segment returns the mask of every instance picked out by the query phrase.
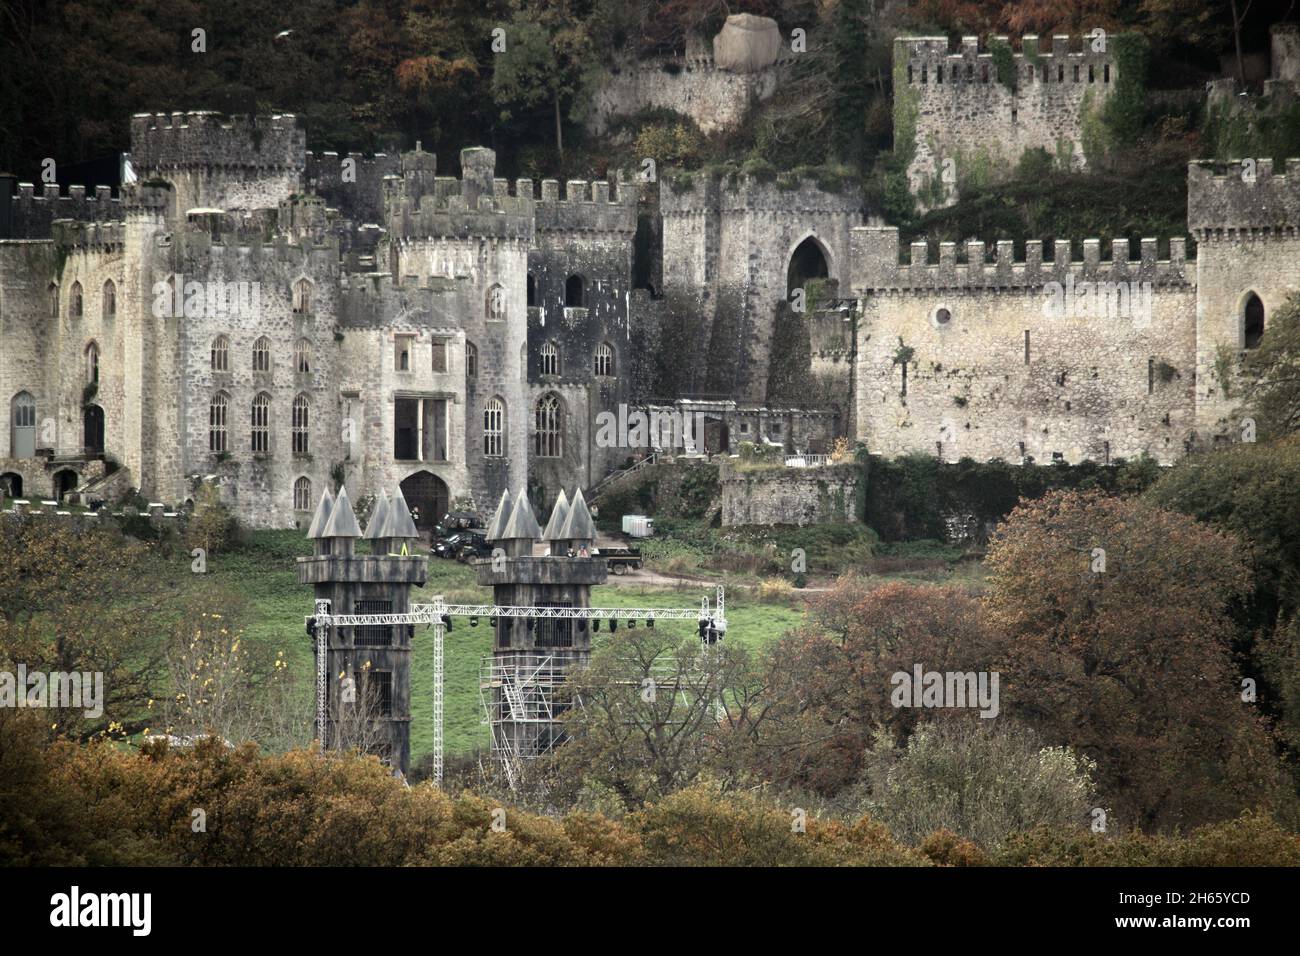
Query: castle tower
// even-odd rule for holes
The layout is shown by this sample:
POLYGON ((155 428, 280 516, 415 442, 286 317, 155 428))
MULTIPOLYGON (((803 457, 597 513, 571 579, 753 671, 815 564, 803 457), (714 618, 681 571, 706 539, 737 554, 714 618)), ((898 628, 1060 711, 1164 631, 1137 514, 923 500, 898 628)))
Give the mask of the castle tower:
POLYGON ((1287 159, 1285 171, 1275 170, 1271 158, 1227 162, 1193 161, 1188 167, 1188 226, 1198 242, 1196 269, 1196 420, 1199 440, 1210 443, 1241 440, 1244 423, 1237 416, 1240 395, 1238 377, 1241 359, 1267 335, 1270 316, 1300 289, 1300 277, 1295 264, 1300 261, 1300 159, 1287 159))
MULTIPOLYGON (((427 556, 406 553, 417 534, 400 492, 391 500, 381 497, 362 536, 345 487, 334 500, 327 489, 318 503, 307 536, 313 543, 313 556, 297 558, 299 584, 312 584, 316 601, 328 601, 331 614, 399 614, 409 612, 411 586, 422 586, 426 580, 427 556), (370 543, 370 554, 356 554, 356 541, 363 537, 370 543)), ((411 624, 331 627, 327 637, 327 665, 326 748, 354 747, 381 757, 404 774, 408 772, 410 755, 410 668, 412 628, 411 624)))
MULTIPOLYGON (((596 622, 561 618, 512 618, 503 614, 496 619, 493 657, 485 663, 482 685, 488 705, 494 755, 511 762, 547 752, 561 735, 560 718, 569 705, 560 691, 571 669, 585 665, 590 658, 591 634, 596 622)), ((513 502, 505 492, 487 531, 487 540, 498 548, 492 558, 475 563, 479 584, 492 586, 497 607, 522 606, 561 608, 590 608, 590 586, 606 581, 605 561, 590 554, 597 533, 580 490, 576 491, 571 503, 560 493, 544 534, 539 527, 526 496, 520 490, 513 502), (539 537, 550 546, 550 553, 537 558, 532 553, 539 537)))

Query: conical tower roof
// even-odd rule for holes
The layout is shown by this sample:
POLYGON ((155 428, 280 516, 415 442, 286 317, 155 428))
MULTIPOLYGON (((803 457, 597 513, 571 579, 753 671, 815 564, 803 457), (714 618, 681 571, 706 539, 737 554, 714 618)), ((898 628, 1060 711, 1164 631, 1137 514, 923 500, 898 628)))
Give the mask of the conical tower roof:
POLYGON ((345 487, 340 489, 322 536, 326 538, 359 538, 361 533, 345 487))
POLYGON ((334 503, 333 498, 327 487, 319 500, 307 533, 308 539, 316 539, 324 537, 324 530, 330 518, 334 503))
POLYGON ((556 540, 562 537, 560 533, 568 516, 569 506, 564 490, 560 489, 559 493, 542 537, 547 540, 556 540))
POLYGON ((389 506, 384 527, 384 538, 418 538, 419 534, 410 513, 410 509, 399 487, 389 506))
POLYGON ((372 540, 386 537, 388 536, 382 533, 389 511, 390 504, 386 493, 381 492, 380 496, 376 501, 363 537, 368 540, 372 540))
POLYGON ((580 488, 575 491, 566 522, 558 537, 564 540, 577 541, 582 540, 593 541, 596 537, 596 530, 588 508, 580 488))
POLYGON ((541 537, 541 529, 536 520, 524 490, 520 489, 517 494, 511 514, 500 534, 500 540, 517 540, 528 539, 535 540, 541 537))
POLYGON ((486 530, 485 537, 487 541, 501 540, 503 529, 508 521, 512 510, 512 506, 508 491, 503 491, 501 499, 494 514, 486 530))

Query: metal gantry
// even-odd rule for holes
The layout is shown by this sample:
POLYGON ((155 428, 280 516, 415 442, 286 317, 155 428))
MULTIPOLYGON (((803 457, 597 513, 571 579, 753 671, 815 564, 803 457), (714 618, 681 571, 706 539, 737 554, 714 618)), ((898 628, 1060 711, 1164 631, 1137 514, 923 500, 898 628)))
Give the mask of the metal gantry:
POLYGON ((724 586, 717 585, 714 607, 705 596, 698 608, 631 608, 561 607, 449 604, 438 594, 430 604, 413 604, 409 612, 332 615, 329 600, 316 600, 316 615, 306 621, 314 632, 317 644, 317 730, 322 752, 326 749, 328 677, 328 631, 330 627, 417 625, 433 626, 434 633, 433 742, 433 775, 437 784, 442 782, 444 759, 444 654, 445 632, 452 617, 481 618, 543 618, 573 620, 609 619, 654 621, 687 620, 707 621, 719 640, 726 631, 724 586))

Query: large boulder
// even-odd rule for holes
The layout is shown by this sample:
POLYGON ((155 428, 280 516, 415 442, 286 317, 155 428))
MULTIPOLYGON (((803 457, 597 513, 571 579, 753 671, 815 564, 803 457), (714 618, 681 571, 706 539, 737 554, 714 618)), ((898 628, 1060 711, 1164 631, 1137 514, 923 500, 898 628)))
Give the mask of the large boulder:
POLYGON ((777 23, 773 19, 749 14, 735 14, 728 17, 720 33, 713 38, 714 60, 716 68, 737 73, 753 73, 764 69, 775 62, 780 52, 782 40, 777 23))

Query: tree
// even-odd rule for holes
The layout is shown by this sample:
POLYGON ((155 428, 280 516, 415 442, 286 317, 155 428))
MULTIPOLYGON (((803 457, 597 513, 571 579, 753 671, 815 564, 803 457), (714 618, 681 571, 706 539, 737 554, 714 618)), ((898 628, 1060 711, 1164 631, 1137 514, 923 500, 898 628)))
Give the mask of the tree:
POLYGON ((769 681, 761 697, 763 718, 752 758, 762 778, 782 787, 805 787, 825 795, 834 795, 859 778, 865 754, 881 729, 899 746, 913 733, 923 714, 921 710, 895 707, 891 700, 895 672, 911 673, 918 663, 927 671, 987 671, 997 654, 997 638, 985 627, 979 603, 960 589, 921 586, 892 582, 878 586, 866 579, 846 575, 810 606, 810 623, 782 639, 772 651, 767 667, 769 681))
POLYGON ((1266 334, 1261 338, 1259 347, 1246 353, 1242 363, 1244 403, 1255 419, 1260 437, 1280 437, 1300 430, 1300 295, 1292 295, 1269 319, 1266 334))
POLYGON ((564 103, 575 97, 589 81, 596 66, 590 37, 584 20, 579 17, 568 0, 553 0, 525 7, 516 0, 514 15, 505 28, 505 49, 494 58, 493 95, 502 108, 501 119, 507 121, 513 118, 515 109, 530 110, 542 105, 550 105, 553 116, 556 151, 562 161, 563 155, 562 113, 564 103))
POLYGON ((563 722, 568 741, 559 748, 546 772, 562 794, 566 784, 603 787, 616 793, 626 807, 635 808, 687 786, 707 772, 722 775, 724 785, 730 778, 726 749, 752 722, 749 706, 756 695, 749 657, 743 648, 726 645, 703 646, 697 637, 677 638, 664 629, 638 629, 596 650, 588 667, 571 676, 568 684, 575 703, 563 722))
POLYGON ((888 738, 878 740, 868 757, 863 783, 863 810, 885 823, 898 839, 915 844, 934 831, 945 829, 989 849, 997 849, 1010 834, 1040 826, 1085 826, 1096 803, 1091 773, 1095 765, 1067 747, 1049 747, 1031 729, 1000 719, 987 720, 964 715, 922 723, 901 750, 888 738))
POLYGON ((991 574, 985 604, 989 621, 1007 637, 1000 665, 1004 711, 1032 724, 1049 742, 1070 746, 1097 762, 1101 796, 1143 829, 1188 826, 1237 814, 1242 808, 1278 797, 1276 760, 1259 712, 1242 700, 1240 676, 1231 659, 1230 644, 1235 632, 1228 606, 1250 590, 1249 573, 1238 542, 1230 536, 1140 500, 1107 498, 1097 493, 1064 492, 1019 505, 995 535, 986 561, 991 574))

